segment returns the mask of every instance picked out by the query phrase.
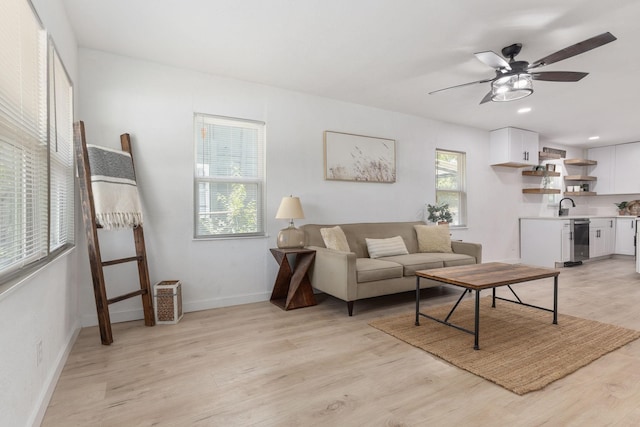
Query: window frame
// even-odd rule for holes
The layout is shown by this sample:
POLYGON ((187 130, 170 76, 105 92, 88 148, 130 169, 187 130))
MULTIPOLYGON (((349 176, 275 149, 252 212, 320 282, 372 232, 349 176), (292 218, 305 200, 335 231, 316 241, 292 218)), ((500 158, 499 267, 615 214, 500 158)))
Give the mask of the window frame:
POLYGON ((466 153, 461 151, 436 148, 435 155, 434 182, 436 205, 445 202, 440 195, 444 193, 453 193, 457 194, 458 205, 457 212, 452 212, 454 220, 450 225, 459 228, 466 227, 468 222, 467 209, 467 193, 466 189, 467 183, 466 174, 467 176, 466 165, 466 153), (458 157, 456 173, 457 188, 453 189, 449 188, 438 188, 438 174, 440 169, 439 164, 439 153, 450 155, 454 155, 458 157))
MULTIPOLYGON (((39 75, 38 98, 36 104, 39 116, 43 122, 41 136, 37 138, 37 153, 34 165, 13 159, 11 154, 32 152, 36 146, 28 142, 27 133, 7 131, 4 141, 6 145, 0 153, 6 155, 3 161, 5 165, 17 167, 13 174, 14 192, 9 192, 4 207, 0 206, 0 212, 7 214, 7 220, 12 217, 10 212, 15 209, 14 219, 17 212, 34 210, 28 206, 36 206, 40 213, 38 219, 29 224, 14 220, 6 229, 5 239, 12 234, 25 242, 23 246, 34 244, 38 247, 34 255, 7 242, 4 265, 0 271, 0 293, 6 291, 74 246, 75 228, 74 220, 75 202, 74 180, 75 176, 75 160, 73 156, 73 134, 67 136, 66 153, 60 152, 56 159, 57 167, 56 179, 63 184, 58 192, 60 204, 64 209, 59 212, 52 212, 52 148, 57 150, 58 144, 51 141, 59 136, 57 129, 59 125, 54 104, 58 83, 54 81, 55 69, 63 74, 61 82, 68 83, 61 89, 68 89, 66 118, 68 122, 67 134, 72 127, 74 111, 73 94, 73 83, 58 53, 53 40, 46 30, 30 2, 24 0, 24 4, 14 3, 16 13, 30 13, 36 30, 39 49, 32 63, 21 63, 21 67, 34 66, 38 69, 31 69, 39 75), (38 168, 45 169, 39 174, 40 180, 37 184, 28 185, 26 177, 38 168), (63 224, 69 228, 57 232, 54 239, 53 226, 63 224), (37 237, 31 242, 29 227, 35 225, 37 237), (62 222, 53 223, 52 217, 62 218, 62 222)), ((10 114, 15 104, 5 97, 7 103, 0 113, 7 129, 20 129, 28 123, 19 115, 10 114)), ((23 92, 25 88, 20 85, 16 90, 23 92)), ((13 36, 23 37, 22 33, 13 36)), ((26 73, 32 72, 25 68, 26 73)))
POLYGON ((266 169, 265 165, 266 153, 266 123, 262 121, 224 116, 195 112, 194 117, 194 193, 193 207, 194 211, 193 234, 195 240, 253 238, 266 236, 265 223, 265 205, 266 169), (244 127, 258 130, 256 146, 256 176, 234 176, 224 175, 216 176, 212 175, 204 176, 200 173, 207 165, 198 162, 198 144, 204 144, 204 136, 202 128, 205 124, 222 126, 239 127, 244 127), (209 183, 252 185, 256 185, 256 204, 255 208, 256 224, 257 231, 229 233, 200 233, 200 216, 201 194, 200 185, 209 183))

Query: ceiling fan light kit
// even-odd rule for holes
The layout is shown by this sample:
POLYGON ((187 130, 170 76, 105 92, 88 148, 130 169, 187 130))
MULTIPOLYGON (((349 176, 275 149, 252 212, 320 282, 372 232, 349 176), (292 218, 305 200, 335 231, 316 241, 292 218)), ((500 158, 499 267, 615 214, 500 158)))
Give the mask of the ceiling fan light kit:
POLYGON ((498 55, 492 51, 487 51, 475 53, 476 58, 495 70, 495 77, 445 88, 430 92, 430 94, 450 89, 491 82, 491 91, 481 100, 480 105, 489 101, 502 102, 525 98, 533 93, 533 80, 561 82, 576 82, 585 77, 588 73, 567 71, 551 71, 547 72, 531 71, 539 67, 546 66, 591 50, 616 40, 610 32, 606 32, 560 50, 552 54, 531 63, 524 61, 516 61, 515 58, 520 52, 523 44, 517 43, 505 47, 500 51, 504 57, 498 55), (504 58, 510 59, 508 63, 504 58))
POLYGON ((494 80, 491 85, 492 93, 491 100, 497 102, 511 101, 527 97, 533 93, 532 77, 531 74, 523 73, 521 74, 506 76, 494 80))

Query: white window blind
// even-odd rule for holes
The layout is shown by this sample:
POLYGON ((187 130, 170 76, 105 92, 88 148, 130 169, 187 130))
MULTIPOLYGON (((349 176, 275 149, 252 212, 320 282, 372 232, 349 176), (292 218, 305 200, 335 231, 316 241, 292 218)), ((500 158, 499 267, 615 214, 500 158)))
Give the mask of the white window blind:
POLYGON ((28 0, 2 0, 0 6, 0 285, 7 279, 20 274, 23 270, 48 259, 55 248, 60 248, 73 240, 73 219, 68 216, 73 213, 73 168, 71 139, 66 128, 72 125, 72 101, 68 92, 71 86, 68 78, 59 82, 48 80, 54 74, 53 70, 64 69, 57 55, 52 55, 51 70, 47 70, 48 49, 47 36, 28 0), (50 219, 62 218, 67 224, 64 233, 59 233, 54 237, 50 219), (48 89, 51 96, 58 90, 62 91, 59 108, 49 108, 48 89), (58 143, 56 152, 49 159, 49 149, 54 147, 49 138, 52 134, 58 143))
POLYGON ((49 143, 50 163, 49 188, 50 194, 49 198, 50 202, 49 232, 50 251, 53 251, 65 245, 74 241, 74 175, 73 144, 73 92, 71 82, 55 49, 51 48, 50 72, 49 77, 50 91, 49 109, 50 119, 50 139, 49 143))
POLYGON ((196 114, 194 130, 195 138, 195 237, 231 237, 264 235, 263 205, 265 124, 261 122, 200 114, 196 114))
POLYGON ((452 225, 457 226, 465 226, 467 221, 466 196, 466 155, 462 152, 451 151, 436 149, 436 204, 448 204, 453 218, 452 225))

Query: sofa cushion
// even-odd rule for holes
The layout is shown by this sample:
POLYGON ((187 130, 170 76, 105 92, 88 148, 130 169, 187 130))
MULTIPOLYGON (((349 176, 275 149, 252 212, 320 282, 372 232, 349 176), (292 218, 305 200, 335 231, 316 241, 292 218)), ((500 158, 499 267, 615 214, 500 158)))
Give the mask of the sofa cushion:
POLYGON ((401 278, 403 273, 403 266, 395 262, 366 258, 356 258, 356 281, 359 283, 396 278, 401 278))
POLYGON ((403 276, 414 276, 416 271, 436 268, 440 268, 445 266, 442 254, 438 253, 417 253, 411 254, 380 258, 380 260, 391 261, 403 265, 403 276))
POLYGON ((419 252, 430 253, 452 253, 449 225, 447 224, 435 226, 419 225, 414 226, 417 236, 419 252))
POLYGON ((390 237, 392 238, 379 239, 365 238, 369 255, 372 259, 389 256, 408 254, 408 251, 404 242, 401 236, 390 237))
POLYGON ((320 231, 321 234, 326 247, 330 249, 347 252, 350 252, 349 246, 345 235, 341 227, 339 226, 328 228, 321 228, 320 231))
POLYGON ((453 254, 439 254, 443 259, 444 267, 449 267, 467 265, 476 264, 476 260, 475 257, 469 255, 452 253, 453 254))

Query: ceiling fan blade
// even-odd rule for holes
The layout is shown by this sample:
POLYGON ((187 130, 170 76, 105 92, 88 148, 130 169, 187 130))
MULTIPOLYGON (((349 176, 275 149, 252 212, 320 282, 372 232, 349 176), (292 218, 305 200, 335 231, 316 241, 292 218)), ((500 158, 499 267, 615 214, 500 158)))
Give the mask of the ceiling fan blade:
POLYGON ((492 91, 489 91, 479 103, 480 105, 485 103, 491 101, 492 95, 492 91))
POLYGON ((618 39, 609 32, 607 32, 591 38, 565 48, 538 60, 529 65, 528 69, 531 69, 550 64, 578 55, 616 40, 618 39))
POLYGON ((447 90, 461 87, 490 82, 494 80, 496 78, 492 78, 488 79, 485 79, 477 81, 462 84, 445 88, 436 90, 431 92, 429 92, 429 95, 437 93, 443 91, 447 90))
POLYGON ((505 69, 507 70, 511 70, 509 63, 499 55, 492 51, 485 51, 483 52, 479 52, 474 54, 477 58, 479 60, 489 66, 497 70, 505 69))
POLYGON ((549 72, 537 72, 531 73, 533 80, 547 81, 566 82, 577 82, 589 74, 585 72, 574 72, 554 71, 549 72))

